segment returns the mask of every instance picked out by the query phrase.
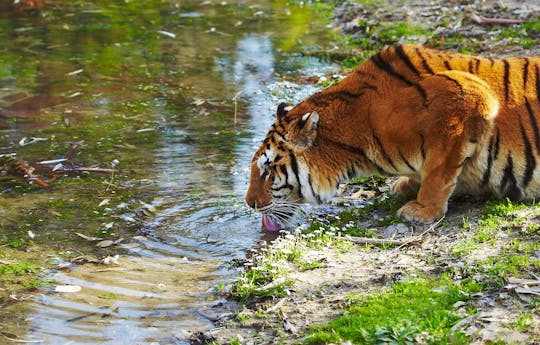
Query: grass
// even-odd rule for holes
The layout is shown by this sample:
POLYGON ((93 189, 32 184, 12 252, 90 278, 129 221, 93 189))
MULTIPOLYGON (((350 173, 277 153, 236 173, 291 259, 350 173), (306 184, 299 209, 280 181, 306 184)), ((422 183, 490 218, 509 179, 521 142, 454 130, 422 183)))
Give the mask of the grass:
POLYGON ((535 221, 540 211, 540 204, 533 202, 523 203, 505 200, 488 202, 483 206, 482 214, 476 225, 470 223, 464 228, 467 235, 455 244, 451 250, 452 254, 458 259, 467 262, 465 274, 470 276, 477 275, 483 276, 485 289, 498 289, 504 284, 504 280, 511 277, 535 278, 540 272, 540 261, 535 254, 540 247, 538 228, 535 221))
POLYGON ((459 301, 464 301, 468 298, 463 291, 467 291, 467 287, 454 283, 443 277, 440 281, 424 279, 416 279, 395 284, 390 290, 366 296, 363 300, 345 310, 341 317, 319 328, 315 328, 307 340, 307 344, 336 343, 347 341, 359 344, 413 344, 421 340, 425 343, 434 344, 468 344, 468 338, 461 333, 450 329, 460 319, 453 305, 459 301))
POLYGON ((303 234, 298 237, 289 234, 274 241, 272 246, 262 248, 248 263, 244 264, 244 271, 237 280, 231 282, 230 289, 223 284, 215 287, 218 292, 230 291, 229 296, 244 301, 257 299, 262 300, 282 297, 286 295, 289 288, 293 286, 294 282, 289 276, 290 272, 313 270, 326 266, 324 259, 307 260, 302 256, 308 249, 319 249, 330 245, 342 253, 355 248, 353 244, 334 232, 319 229, 303 234))

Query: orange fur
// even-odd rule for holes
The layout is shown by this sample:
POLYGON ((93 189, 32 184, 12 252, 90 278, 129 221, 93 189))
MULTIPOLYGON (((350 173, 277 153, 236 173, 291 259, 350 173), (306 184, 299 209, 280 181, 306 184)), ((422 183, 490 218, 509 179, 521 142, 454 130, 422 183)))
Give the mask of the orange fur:
POLYGON ((515 57, 500 59, 485 58, 435 50, 413 45, 395 45, 387 48, 366 61, 341 82, 310 97, 287 112, 281 105, 278 111, 278 116, 261 147, 254 156, 250 184, 246 198, 247 203, 283 223, 290 217, 293 203, 302 202, 318 203, 329 199, 336 191, 338 185, 355 177, 379 174, 403 176, 391 186, 394 191, 412 198, 398 212, 399 216, 412 221, 431 222, 445 214, 449 197, 456 192, 478 195, 486 193, 513 199, 540 197, 540 129, 540 57, 515 57))

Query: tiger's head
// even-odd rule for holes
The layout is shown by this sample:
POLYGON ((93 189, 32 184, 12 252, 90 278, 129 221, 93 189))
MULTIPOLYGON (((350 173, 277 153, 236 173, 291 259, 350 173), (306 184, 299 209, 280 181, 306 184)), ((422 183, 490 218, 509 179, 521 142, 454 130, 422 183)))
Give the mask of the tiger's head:
POLYGON ((298 106, 288 111, 286 104, 282 103, 278 106, 276 120, 270 129, 262 144, 252 159, 250 182, 246 197, 246 202, 250 207, 263 214, 263 224, 266 229, 272 231, 277 231, 294 216, 301 203, 320 203, 323 198, 319 185, 315 182, 311 165, 315 160, 311 159, 317 145, 317 128, 319 120, 319 115, 315 110, 307 111, 298 106))

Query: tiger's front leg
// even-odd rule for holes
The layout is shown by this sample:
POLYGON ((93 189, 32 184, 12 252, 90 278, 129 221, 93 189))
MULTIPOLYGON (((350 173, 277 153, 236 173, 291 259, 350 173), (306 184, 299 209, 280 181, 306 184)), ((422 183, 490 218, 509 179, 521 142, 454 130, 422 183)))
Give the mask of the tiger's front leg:
POLYGON ((469 157, 467 151, 464 147, 460 147, 450 152, 445 153, 437 152, 432 153, 431 158, 428 157, 424 165, 422 175, 423 177, 415 200, 409 201, 397 211, 397 216, 413 222, 430 223, 439 218, 444 216, 447 210, 448 200, 454 191, 458 178, 463 166, 469 157))
POLYGON ((487 133, 491 130, 494 119, 498 112, 499 104, 495 94, 487 83, 472 74, 458 71, 446 71, 427 78, 419 83, 424 90, 428 90, 426 100, 427 108, 424 118, 420 115, 411 117, 425 119, 417 126, 424 129, 425 146, 426 150, 420 174, 420 186, 415 200, 410 201, 397 211, 397 215, 408 220, 427 223, 432 222, 446 213, 448 201, 454 190, 459 176, 464 166, 469 159, 475 160, 478 145, 485 145, 487 133))

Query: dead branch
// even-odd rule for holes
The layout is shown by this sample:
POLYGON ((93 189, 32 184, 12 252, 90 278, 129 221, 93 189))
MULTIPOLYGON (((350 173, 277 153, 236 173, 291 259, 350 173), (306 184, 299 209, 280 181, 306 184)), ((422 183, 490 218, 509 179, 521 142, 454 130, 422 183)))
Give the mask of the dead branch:
POLYGON ((16 158, 10 155, 0 155, 0 164, 4 165, 7 171, 15 175, 19 175, 23 177, 29 181, 33 181, 41 187, 48 188, 50 185, 37 176, 33 174, 35 168, 31 166, 23 160, 16 158))
POLYGON ((70 168, 62 167, 64 168, 60 168, 56 171, 65 172, 94 172, 111 173, 114 171, 113 169, 103 168, 80 167, 70 168))
POLYGON ((474 14, 470 14, 470 19, 477 24, 482 25, 499 24, 503 25, 520 24, 524 22, 525 21, 517 19, 495 18, 488 18, 474 14))
POLYGON ((371 244, 380 246, 384 246, 388 245, 393 246, 402 246, 421 243, 421 238, 416 238, 406 241, 402 240, 384 239, 371 238, 359 237, 352 237, 353 236, 346 238, 357 244, 371 244))
POLYGON ((78 148, 86 146, 84 143, 84 141, 80 141, 78 142, 72 142, 70 143, 71 145, 70 149, 66 152, 65 157, 67 160, 71 161, 73 156, 73 155, 78 148))

